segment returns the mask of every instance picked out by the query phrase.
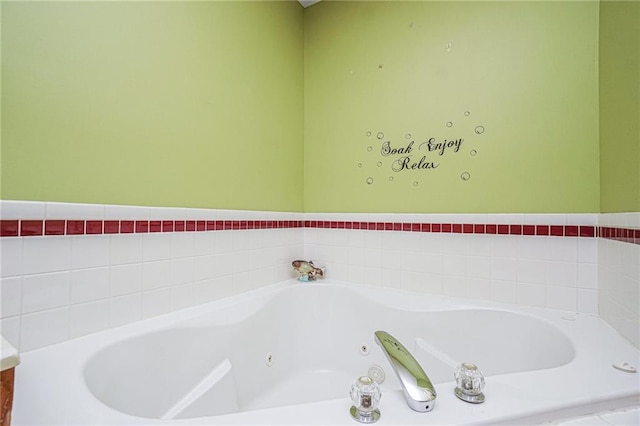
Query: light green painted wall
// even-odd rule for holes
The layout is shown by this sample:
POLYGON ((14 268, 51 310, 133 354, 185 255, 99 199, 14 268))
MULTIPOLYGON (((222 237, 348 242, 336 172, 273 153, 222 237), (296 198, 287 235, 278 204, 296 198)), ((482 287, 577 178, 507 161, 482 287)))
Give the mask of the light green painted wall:
POLYGON ((346 2, 325 0, 305 11, 305 184, 304 211, 376 212, 597 212, 599 208, 598 63, 598 2, 408 2, 396 1, 346 2), (423 154, 439 168, 393 172, 391 167, 402 155, 382 156, 381 145, 389 139, 392 147, 402 147, 414 140, 410 160, 417 163, 423 154), (431 137, 441 140, 464 139, 461 150, 440 155, 417 148, 431 137), (479 136, 474 130, 480 124, 486 131, 479 136), (460 179, 465 171, 469 180, 460 179), (378 141, 377 132, 385 133, 378 141))
POLYGON ((601 156, 601 212, 640 212, 640 3, 633 1, 601 1, 600 8, 600 132, 601 156))
POLYGON ((303 8, 293 1, 133 2, 2 2, 2 199, 270 210, 301 211, 303 184, 303 8))

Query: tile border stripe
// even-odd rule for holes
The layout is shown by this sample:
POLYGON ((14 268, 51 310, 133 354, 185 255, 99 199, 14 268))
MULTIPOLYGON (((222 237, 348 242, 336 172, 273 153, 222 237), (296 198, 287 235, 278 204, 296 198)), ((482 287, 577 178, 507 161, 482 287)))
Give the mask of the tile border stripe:
POLYGON ((184 232, 199 232, 233 230, 308 228, 392 231, 401 232, 508 235, 604 238, 630 243, 640 244, 640 229, 636 229, 577 225, 556 225, 457 223, 421 223, 342 221, 302 220, 66 220, 62 219, 48 220, 0 220, 0 237, 60 236, 65 235, 99 235, 184 232))

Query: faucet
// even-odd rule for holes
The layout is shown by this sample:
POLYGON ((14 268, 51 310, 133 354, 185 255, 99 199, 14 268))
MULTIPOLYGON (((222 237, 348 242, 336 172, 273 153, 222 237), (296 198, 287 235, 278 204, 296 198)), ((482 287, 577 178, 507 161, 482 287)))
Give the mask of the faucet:
POLYGON ((410 353, 400 342, 387 332, 383 331, 377 331, 374 333, 376 343, 380 346, 394 370, 402 385, 403 390, 408 406, 415 411, 422 412, 427 412, 432 410, 435 404, 435 400, 437 395, 432 383, 420 365, 410 353))

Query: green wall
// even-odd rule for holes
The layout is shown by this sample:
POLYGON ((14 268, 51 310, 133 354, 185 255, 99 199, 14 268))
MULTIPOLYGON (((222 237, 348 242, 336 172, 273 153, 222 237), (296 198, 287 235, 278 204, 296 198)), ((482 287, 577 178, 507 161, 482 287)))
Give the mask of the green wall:
POLYGON ((2 2, 2 199, 269 210, 302 211, 303 180, 303 8, 293 1, 133 2, 2 2))
POLYGON ((601 156, 601 212, 640 212, 640 3, 633 1, 602 1, 600 5, 600 134, 601 156))
POLYGON ((292 211, 387 212, 584 212, 640 210, 640 161, 639 2, 579 1, 531 2, 323 1, 303 11, 296 1, 124 2, 0 2, 2 25, 2 82, 1 198, 6 199, 292 211), (435 142, 463 140, 459 148, 428 151, 428 140, 435 142), (396 149, 411 146, 411 152, 383 155, 383 144, 396 149), (431 169, 410 169, 411 164, 433 164, 431 169))
POLYGON ((346 2, 325 0, 305 11, 305 211, 372 212, 595 212, 599 211, 598 64, 598 2, 409 2, 396 1, 346 2), (438 148, 429 152, 427 141, 433 137, 433 143, 463 139, 457 153, 453 145, 440 156, 438 148), (384 142, 391 148, 406 148, 404 152, 384 156, 384 142), (476 126, 483 126, 484 132, 477 134, 476 126))

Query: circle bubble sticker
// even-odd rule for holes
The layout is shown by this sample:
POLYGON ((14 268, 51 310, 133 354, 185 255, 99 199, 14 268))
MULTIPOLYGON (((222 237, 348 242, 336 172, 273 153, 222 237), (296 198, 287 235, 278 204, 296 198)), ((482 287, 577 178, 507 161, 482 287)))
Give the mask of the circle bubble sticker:
POLYGON ((368 146, 367 149, 367 151, 371 152, 373 149, 373 147, 372 146, 368 146))
POLYGON ((454 124, 450 121, 449 120, 446 124, 446 127, 452 127, 453 125, 454 124))
POLYGON ((357 166, 360 168, 362 168, 363 164, 362 163, 358 163, 357 166))
POLYGON ((394 179, 393 175, 392 177, 391 175, 389 178, 389 181, 393 181, 394 179))
POLYGON ((414 181, 413 184, 414 187, 416 187, 420 184, 416 181, 414 181))
POLYGON ((373 184, 373 178, 371 177, 369 177, 366 179, 366 183, 370 185, 373 184))
POLYGON ((367 135, 368 137, 372 135, 372 132, 371 131, 367 131, 366 133, 366 137, 367 135))
POLYGON ((461 175, 461 179, 464 181, 468 181, 470 178, 470 173, 468 172, 463 172, 461 175))
POLYGON ((405 139, 409 140, 410 138, 411 140, 412 135, 409 133, 408 132, 405 136, 405 139))
POLYGON ((474 149, 475 150, 471 150, 470 153, 471 156, 475 156, 477 155, 477 151, 474 149))
POLYGON ((483 126, 477 126, 475 129, 475 133, 477 134, 481 134, 484 133, 485 129, 483 126))
POLYGON ((380 140, 384 138, 384 133, 382 132, 378 132, 376 136, 378 140, 379 138, 380 140))
POLYGON ((470 111, 465 111, 464 114, 466 116, 470 116, 470 111))
POLYGON ((383 164, 380 160, 377 164, 378 167, 382 167, 383 164))

